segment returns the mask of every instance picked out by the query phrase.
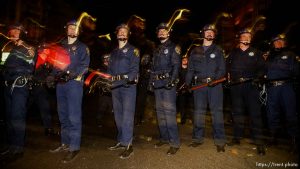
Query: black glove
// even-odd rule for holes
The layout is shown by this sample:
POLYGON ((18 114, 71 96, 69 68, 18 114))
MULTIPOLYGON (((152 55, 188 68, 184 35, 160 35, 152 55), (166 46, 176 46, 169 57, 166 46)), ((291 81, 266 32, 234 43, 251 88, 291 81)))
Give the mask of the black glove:
POLYGON ((209 82, 208 85, 208 87, 213 87, 217 85, 218 83, 209 82))
POLYGON ((165 86, 166 89, 169 90, 175 86, 175 85, 174 81, 169 81, 165 86))
POLYGON ((54 88, 55 86, 55 77, 50 75, 46 77, 46 84, 48 88, 54 88))
POLYGON ((125 78, 124 81, 125 82, 123 86, 127 88, 128 87, 129 87, 130 82, 128 78, 125 78))
POLYGON ((190 92, 190 86, 188 84, 184 83, 184 85, 183 83, 177 91, 177 94, 183 94, 189 92, 190 92))
POLYGON ((68 71, 65 71, 57 73, 57 75, 55 77, 58 82, 66 82, 70 80, 70 72, 68 71))
POLYGON ((184 87, 186 92, 191 93, 192 93, 191 86, 190 84, 185 84, 185 86, 184 87))

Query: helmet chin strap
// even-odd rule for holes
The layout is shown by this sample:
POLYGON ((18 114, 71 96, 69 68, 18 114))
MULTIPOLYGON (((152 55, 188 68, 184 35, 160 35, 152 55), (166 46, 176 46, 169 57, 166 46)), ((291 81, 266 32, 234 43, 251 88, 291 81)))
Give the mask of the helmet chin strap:
POLYGON ((128 38, 117 38, 117 40, 125 42, 125 40, 126 42, 128 38))
POLYGON ((68 35, 68 37, 73 38, 79 37, 76 35, 68 35))
POLYGON ((213 41, 215 39, 211 37, 207 37, 209 38, 203 38, 206 39, 208 41, 213 41))
POLYGON ((158 39, 161 41, 167 39, 167 37, 159 37, 158 39))
POLYGON ((285 48, 283 47, 278 47, 273 49, 278 52, 283 50, 285 48))
POLYGON ((246 46, 249 46, 250 44, 250 42, 242 41, 240 41, 240 43, 246 46))

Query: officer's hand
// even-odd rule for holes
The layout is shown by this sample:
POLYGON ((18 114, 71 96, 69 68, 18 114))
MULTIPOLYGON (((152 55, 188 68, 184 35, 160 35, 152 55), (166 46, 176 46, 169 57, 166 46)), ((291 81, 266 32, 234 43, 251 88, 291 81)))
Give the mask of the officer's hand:
POLYGON ((187 92, 191 93, 192 92, 190 84, 185 83, 183 87, 183 89, 187 92))
POLYGON ((64 81, 62 82, 67 82, 75 77, 74 73, 69 72, 71 71, 66 71, 65 74, 64 72, 60 78, 60 80, 64 81))
POLYGON ((128 78, 124 79, 125 82, 123 86, 125 87, 129 87, 130 82, 128 78))
POLYGON ((46 83, 47 87, 52 88, 56 87, 55 86, 55 77, 53 76, 47 76, 46 79, 46 83))
POLYGON ((178 94, 183 94, 187 92, 191 92, 188 90, 190 90, 190 86, 187 84, 185 83, 181 86, 180 87, 177 91, 178 94))
POLYGON ((217 85, 217 83, 209 82, 208 85, 208 87, 213 87, 217 85))
POLYGON ((183 85, 182 89, 186 90, 190 89, 190 85, 186 83, 184 83, 184 87, 183 85))
POLYGON ((166 85, 165 88, 169 90, 176 85, 175 84, 173 81, 169 81, 166 85))

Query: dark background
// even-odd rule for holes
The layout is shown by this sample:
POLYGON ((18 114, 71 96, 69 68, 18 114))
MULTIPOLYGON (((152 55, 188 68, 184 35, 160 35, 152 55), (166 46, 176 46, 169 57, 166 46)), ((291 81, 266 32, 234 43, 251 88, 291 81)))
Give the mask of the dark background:
MULTIPOLYGON (((37 21, 42 25, 47 27, 41 30, 36 29, 36 35, 31 38, 51 40, 63 35, 65 23, 71 19, 77 19, 81 13, 84 11, 97 18, 96 29, 90 33, 96 36, 102 34, 110 33, 113 35, 116 26, 128 20, 131 15, 135 14, 146 19, 146 34, 151 40, 156 41, 155 28, 159 23, 168 21, 176 9, 183 8, 191 10, 191 12, 187 17, 188 20, 180 21, 174 25, 172 34, 176 37, 186 36, 189 32, 199 34, 199 31, 205 24, 212 23, 221 12, 227 12, 232 14, 232 20, 222 21, 217 27, 219 31, 218 43, 225 48, 231 45, 225 44, 229 41, 233 41, 238 30, 251 25, 258 16, 262 15, 267 18, 264 23, 264 29, 258 31, 255 37, 255 42, 260 45, 263 41, 266 43, 274 36, 285 31, 289 24, 295 23, 295 26, 291 27, 287 33, 287 37, 290 45, 296 52, 299 52, 299 42, 298 37, 300 37, 299 30, 299 9, 295 0, 286 0, 282 1, 274 0, 182 0, 126 0, 122 1, 112 0, 1 0, 0 15, 1 32, 5 32, 7 25, 17 22, 23 23, 29 17, 37 21), (234 24, 239 17, 241 18, 239 24, 234 24)), ((177 38, 178 42, 182 38, 177 38)))

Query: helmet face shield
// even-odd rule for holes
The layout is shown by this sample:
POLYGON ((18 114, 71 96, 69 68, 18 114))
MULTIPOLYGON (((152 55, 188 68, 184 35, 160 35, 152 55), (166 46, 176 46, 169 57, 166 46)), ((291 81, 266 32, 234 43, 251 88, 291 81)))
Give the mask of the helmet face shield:
POLYGON ((252 40, 252 34, 253 36, 252 31, 250 28, 245 28, 241 30, 238 32, 238 35, 236 35, 239 39, 239 41, 240 43, 248 46, 248 44, 249 46, 252 40))
POLYGON ((281 34, 277 35, 271 39, 271 42, 275 42, 276 41, 281 40, 285 41, 285 35, 284 34, 281 34))
POLYGON ((128 40, 130 33, 130 29, 127 24, 120 24, 120 25, 116 27, 116 33, 117 39, 121 41, 125 41, 128 40))
POLYGON ((160 23, 156 28, 156 32, 157 32, 161 29, 169 30, 168 29, 168 27, 166 23, 160 23))
POLYGON ((17 24, 10 25, 8 28, 8 36, 12 38, 13 39, 18 39, 25 36, 27 33, 27 32, 22 24, 16 23, 17 24))
POLYGON ((217 30, 215 25, 211 24, 208 24, 204 26, 202 30, 204 31, 202 32, 208 31, 206 30, 210 30, 214 32, 215 32, 216 35, 217 31, 217 30))
POLYGON ((116 35, 121 28, 127 29, 128 33, 130 32, 130 29, 128 25, 123 23, 123 24, 118 25, 116 28, 116 35))
POLYGON ((77 21, 75 20, 69 20, 71 21, 67 22, 64 28, 66 29, 67 35, 69 37, 74 38, 78 36, 79 32, 76 32, 77 26, 77 21))
POLYGON ((271 39, 271 43, 272 43, 275 49, 277 49, 284 48, 286 45, 286 38, 284 34, 280 34, 276 36, 271 39))
POLYGON ((213 41, 215 38, 217 33, 217 29, 216 29, 215 25, 211 24, 209 24, 205 25, 202 29, 201 31, 200 29, 200 33, 202 33, 202 37, 206 40, 209 41, 213 41))
POLYGON ((169 35, 168 27, 166 23, 160 23, 156 28, 156 30, 157 36, 159 40, 164 40, 168 38, 170 34, 169 35))
POLYGON ((68 21, 65 26, 66 29, 69 25, 71 25, 77 26, 77 21, 73 19, 73 20, 68 21))
POLYGON ((252 38, 252 34, 250 33, 242 33, 241 35, 240 33, 239 39, 240 43, 241 43, 245 45, 249 45, 251 42, 252 38))
POLYGON ((252 37, 252 30, 249 28, 245 28, 241 30, 238 32, 239 37, 240 36, 243 34, 250 34, 252 37))

